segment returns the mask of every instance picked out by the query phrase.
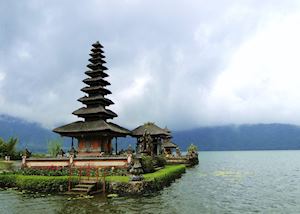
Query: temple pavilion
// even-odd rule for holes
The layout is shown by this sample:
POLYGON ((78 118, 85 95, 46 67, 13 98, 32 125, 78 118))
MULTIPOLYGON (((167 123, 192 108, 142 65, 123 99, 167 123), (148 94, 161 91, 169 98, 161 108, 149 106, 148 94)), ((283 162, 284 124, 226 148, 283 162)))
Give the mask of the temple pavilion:
POLYGON ((117 114, 107 108, 109 106, 113 104, 113 102, 105 96, 112 93, 106 87, 111 84, 105 79, 108 75, 105 71, 108 69, 102 64, 106 63, 104 60, 105 56, 104 55, 103 46, 98 41, 92 45, 89 62, 91 63, 87 65, 88 69, 85 73, 88 77, 82 81, 88 86, 81 89, 86 95, 77 100, 85 105, 72 113, 82 119, 82 120, 67 124, 52 130, 62 136, 72 137, 72 150, 74 150, 73 143, 73 138, 78 139, 78 156, 101 156, 105 154, 112 154, 112 138, 123 137, 130 134, 130 131, 118 125, 108 121, 118 116, 117 114))
POLYGON ((163 142, 170 134, 163 129, 158 126, 154 123, 152 122, 148 122, 144 124, 140 126, 139 126, 133 130, 132 129, 131 135, 137 138, 137 150, 136 148, 137 153, 148 153, 148 155, 160 155, 162 151, 162 144, 163 142), (142 143, 146 141, 145 140, 149 142, 147 143, 142 143), (148 147, 147 144, 151 144, 148 147))

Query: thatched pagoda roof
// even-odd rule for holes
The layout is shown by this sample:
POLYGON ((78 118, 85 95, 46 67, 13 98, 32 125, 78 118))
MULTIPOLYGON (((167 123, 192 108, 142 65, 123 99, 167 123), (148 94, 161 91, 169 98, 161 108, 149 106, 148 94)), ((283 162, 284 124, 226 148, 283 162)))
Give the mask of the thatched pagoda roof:
POLYGON ((171 140, 166 140, 168 141, 164 141, 162 145, 164 148, 177 148, 177 145, 171 142, 171 140))
POLYGON ((90 50, 94 53, 104 53, 103 49, 102 51, 101 48, 96 47, 98 48, 93 48, 90 50))
POLYGON ((168 136, 168 133, 163 129, 159 127, 154 123, 148 122, 149 123, 145 123, 145 124, 138 127, 133 130, 132 131, 132 136, 137 136, 135 137, 144 136, 142 135, 146 132, 144 131, 147 130, 151 136, 168 136))
POLYGON ((127 129, 113 123, 104 121, 105 120, 100 120, 96 121, 79 121, 68 124, 54 129, 53 131, 60 134, 64 136, 67 136, 74 137, 87 134, 91 134, 98 135, 100 136, 105 134, 115 136, 125 136, 130 134, 130 131, 127 129))
POLYGON ((106 70, 108 69, 104 66, 103 66, 99 69, 93 70, 89 70, 84 73, 92 77, 102 76, 100 77, 104 78, 110 76, 102 71, 105 70, 106 70))
POLYGON ((91 57, 100 57, 105 58, 105 57, 102 53, 98 52, 99 53, 93 53, 93 52, 89 54, 91 57))
POLYGON ((164 131, 169 134, 168 135, 171 139, 172 137, 172 135, 171 130, 170 130, 166 127, 165 126, 164 131))
POLYGON ((101 42, 97 41, 93 44, 91 45, 95 48, 105 48, 99 43, 101 42))
POLYGON ((101 64, 106 63, 102 58, 104 57, 101 57, 99 54, 98 56, 90 58, 89 61, 95 64, 99 63, 103 63, 101 64))
POLYGON ((110 85, 109 81, 102 79, 109 76, 103 71, 108 69, 102 64, 107 63, 103 60, 104 56, 103 53, 105 52, 102 50, 103 46, 98 42, 92 44, 91 54, 89 55, 93 58, 88 59, 91 63, 86 66, 90 69, 84 73, 90 77, 83 80, 83 82, 88 85, 80 90, 87 94, 87 95, 77 100, 87 105, 74 111, 73 114, 78 116, 84 118, 84 121, 79 121, 68 124, 57 128, 52 131, 58 133, 63 136, 74 136, 91 135, 102 136, 106 135, 115 136, 122 136, 129 135, 130 131, 115 124, 107 121, 107 119, 112 119, 118 115, 106 107, 114 103, 111 100, 105 97, 106 95, 111 94, 110 90, 106 89, 106 86, 110 85))
POLYGON ((84 93, 99 92, 101 94, 108 95, 106 94, 111 94, 111 91, 99 85, 100 86, 87 86, 81 89, 81 91, 86 92, 84 93))
POLYGON ((99 96, 94 96, 90 97, 86 96, 82 97, 79 99, 77 100, 85 104, 91 103, 95 103, 97 102, 102 103, 106 106, 114 104, 111 100, 106 98, 101 95, 97 95, 99 96))
POLYGON ((102 86, 106 86, 111 84, 110 83, 102 78, 100 75, 99 77, 89 78, 84 79, 83 82, 90 85, 94 84, 98 84, 102 86))
POLYGON ((99 114, 104 116, 105 119, 110 118, 117 117, 117 114, 108 109, 106 109, 102 106, 97 106, 99 107, 90 108, 92 107, 86 108, 88 107, 83 107, 73 112, 73 114, 78 116, 91 115, 95 114, 99 115, 99 114))

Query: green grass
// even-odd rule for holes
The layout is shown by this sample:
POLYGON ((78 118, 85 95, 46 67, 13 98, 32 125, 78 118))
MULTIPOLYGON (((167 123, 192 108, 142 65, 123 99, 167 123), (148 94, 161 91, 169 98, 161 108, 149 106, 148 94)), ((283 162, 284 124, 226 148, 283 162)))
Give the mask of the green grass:
POLYGON ((144 174, 144 179, 147 181, 160 180, 166 178, 164 177, 169 177, 177 174, 181 174, 184 173, 186 168, 185 165, 168 165, 164 168, 155 172, 151 173, 144 174))
MULTIPOLYGON (((148 173, 143 175, 145 180, 148 181, 161 180, 167 177, 169 177, 177 175, 184 173, 186 168, 185 165, 168 165, 164 168, 162 169, 152 173, 148 173)), ((130 180, 130 176, 107 176, 105 178, 107 182, 115 182, 128 183, 130 180)), ((99 181, 103 180, 102 179, 101 175, 99 178, 99 181)))
POLYGON ((111 182, 117 182, 128 183, 130 178, 129 176, 107 176, 105 179, 106 181, 111 182))

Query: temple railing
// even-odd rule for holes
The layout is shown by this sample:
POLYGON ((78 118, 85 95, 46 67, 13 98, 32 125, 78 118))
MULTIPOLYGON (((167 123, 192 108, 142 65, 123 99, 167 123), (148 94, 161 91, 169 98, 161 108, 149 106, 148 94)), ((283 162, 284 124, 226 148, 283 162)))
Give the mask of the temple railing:
POLYGON ((74 176, 78 177, 79 183, 83 180, 93 181, 94 182, 96 186, 96 190, 94 191, 98 191, 100 182, 102 183, 102 193, 105 193, 106 189, 106 177, 110 174, 112 170, 121 169, 123 169, 123 167, 100 167, 102 168, 97 167, 93 167, 89 166, 81 167, 70 167, 69 170, 68 187, 68 191, 71 191, 73 186, 72 179, 74 176))

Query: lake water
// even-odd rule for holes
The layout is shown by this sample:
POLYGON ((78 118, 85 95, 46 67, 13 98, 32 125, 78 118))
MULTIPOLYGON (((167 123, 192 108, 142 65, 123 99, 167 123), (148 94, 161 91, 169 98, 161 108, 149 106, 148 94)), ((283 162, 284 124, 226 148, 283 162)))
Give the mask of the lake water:
POLYGON ((197 167, 189 169, 183 177, 162 191, 152 195, 141 197, 122 197, 110 199, 100 196, 90 199, 86 199, 68 200, 70 196, 34 195, 21 194, 20 192, 11 190, 0 191, 0 213, 111 213, 300 213, 300 151, 250 151, 248 152, 200 152, 199 157, 200 163, 197 167))

